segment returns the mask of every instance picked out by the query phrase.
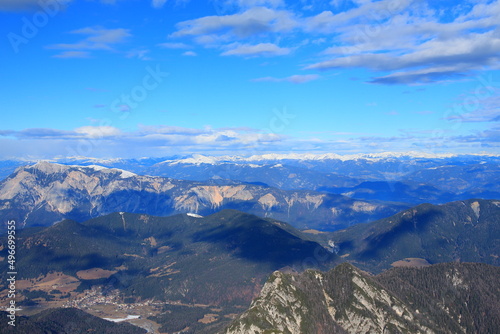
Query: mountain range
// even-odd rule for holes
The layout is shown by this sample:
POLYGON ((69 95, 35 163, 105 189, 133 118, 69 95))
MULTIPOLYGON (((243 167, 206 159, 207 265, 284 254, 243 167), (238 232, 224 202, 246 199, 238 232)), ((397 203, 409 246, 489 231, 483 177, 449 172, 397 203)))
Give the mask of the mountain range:
MULTIPOLYGON (((70 157, 53 162, 0 161, 0 175, 6 175, 0 183, 0 214, 16 225, 17 304, 23 309, 18 319, 18 332, 77 333, 85 327, 96 332, 236 334, 307 333, 494 333, 499 326, 500 206, 499 157, 482 155, 426 155, 411 153, 350 156, 293 154, 244 157, 211 157, 198 155, 185 157, 105 160, 70 157), (99 318, 124 320, 137 326, 117 326, 99 318), (73 317, 74 329, 61 325, 73 317)), ((0 272, 0 306, 8 304, 7 271, 0 272)), ((9 238, 0 235, 0 263, 7 267, 9 238)))
MULTIPOLYGON (((320 155, 308 154, 269 154, 246 157, 240 156, 224 156, 218 157, 197 155, 160 158, 122 159, 100 159, 79 157, 52 160, 60 164, 87 166, 95 165, 126 170, 141 175, 161 176, 175 179, 192 181, 229 180, 253 184, 264 185, 284 190, 313 190, 346 195, 355 199, 368 200, 394 200, 412 205, 424 203, 440 204, 451 201, 475 198, 493 199, 500 198, 499 156, 489 155, 453 155, 449 154, 435 155, 416 152, 390 153, 351 155, 324 154, 320 155)), ((0 165, 0 179, 7 177, 18 167, 35 164, 37 160, 1 160, 0 165)))
POLYGON ((114 212, 128 212, 164 216, 181 213, 211 214, 223 209, 235 209, 265 217, 270 217, 288 222, 296 227, 333 230, 349 226, 361 222, 366 222, 389 216, 409 206, 404 204, 389 202, 356 200, 342 195, 329 194, 305 190, 284 190, 263 185, 259 185, 227 180, 191 181, 160 177, 142 176, 120 169, 97 166, 72 166, 41 162, 34 165, 21 167, 0 183, 0 213, 4 216, 17 221, 19 227, 30 226, 47 226, 64 219, 82 221, 114 212))
MULTIPOLYGON (((97 314, 96 304, 88 302, 90 295, 97 300, 106 299, 118 309, 130 308, 144 317, 151 327, 156 324, 161 332, 177 332, 189 327, 188 333, 214 333, 222 331, 237 314, 241 313, 257 295, 276 290, 264 287, 265 280, 276 270, 295 276, 307 269, 327 270, 346 260, 365 270, 379 273, 391 267, 402 270, 414 267, 426 268, 435 263, 473 261, 498 265, 500 250, 499 210, 500 202, 493 200, 470 200, 449 203, 438 206, 428 204, 420 205, 387 218, 333 232, 301 231, 288 224, 269 218, 264 219, 234 210, 224 210, 206 217, 190 213, 165 217, 119 212, 91 219, 82 223, 66 220, 48 227, 28 227, 17 232, 18 267, 23 269, 18 278, 20 305, 27 307, 38 305, 44 307, 76 306, 97 314)), ((423 322, 416 327, 406 327, 411 321, 388 309, 383 318, 393 317, 400 331, 434 328, 435 324, 423 322)), ((398 310, 405 305, 413 316, 423 310, 410 308, 411 303, 401 304, 398 298, 387 305, 398 310)), ((7 263, 7 237, 0 238, 0 263, 7 263)), ((370 297, 375 304, 367 307, 377 314, 376 307, 387 308, 376 302, 384 293, 370 297)), ((6 283, 0 289, 0 304, 6 301, 6 283)), ((345 276, 334 274, 336 285, 342 286, 345 276)), ((326 328, 345 328, 345 324, 331 323, 326 328)), ((292 312, 294 308, 289 305, 276 308, 292 312)), ((313 307, 303 306, 307 312, 316 312, 313 307)), ((6 282, 5 272, 0 275, 1 282, 6 282)), ((311 291, 312 302, 317 299, 311 291)), ((386 293, 393 295, 395 290, 386 293)))

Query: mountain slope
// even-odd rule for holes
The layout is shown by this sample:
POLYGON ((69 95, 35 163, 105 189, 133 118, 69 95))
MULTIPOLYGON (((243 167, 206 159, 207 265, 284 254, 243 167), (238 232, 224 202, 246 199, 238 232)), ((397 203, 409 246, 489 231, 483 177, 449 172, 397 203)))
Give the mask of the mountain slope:
POLYGON ((441 190, 422 182, 420 183, 393 181, 367 181, 359 184, 354 187, 340 187, 334 188, 322 187, 317 190, 324 191, 347 196, 353 198, 364 200, 373 200, 396 201, 415 204, 427 203, 440 204, 460 199, 468 199, 472 197, 462 194, 458 195, 454 193, 441 190))
MULTIPOLYGON (((127 323, 115 323, 108 321, 102 319, 75 308, 58 308, 43 311, 35 315, 28 317, 17 317, 15 327, 9 326, 6 321, 0 321, 0 332, 5 334, 9 333, 26 334, 44 334, 48 333, 67 334, 103 333, 110 334, 142 334, 147 332, 145 330, 127 323)), ((7 312, 0 312, 2 319, 7 318, 7 312)))
MULTIPOLYGON (((16 253, 21 254, 16 260, 16 266, 20 269, 16 278, 16 305, 50 307, 67 306, 93 310, 95 314, 102 314, 96 305, 105 304, 119 313, 129 309, 145 318, 151 317, 154 326, 162 326, 161 332, 179 332, 187 326, 195 333, 213 333, 229 322, 233 314, 247 307, 272 272, 281 268, 327 268, 339 258, 315 242, 300 238, 301 232, 287 224, 264 219, 234 210, 224 210, 206 217, 186 214, 164 217, 119 212, 92 219, 81 224, 68 219, 49 227, 37 227, 18 230, 16 234, 16 253)), ((7 271, 0 273, 0 306, 7 306, 7 271)), ((0 239, 0 265, 7 266, 8 252, 6 236, 0 239)))
POLYGON ((161 216, 191 212, 207 215, 223 209, 233 209, 286 221, 297 227, 333 230, 361 222, 366 222, 393 214, 408 206, 400 204, 355 200, 339 195, 327 194, 308 191, 287 191, 269 187, 228 181, 194 182, 138 175, 119 169, 110 169, 98 166, 69 166, 42 162, 32 166, 19 168, 16 172, 0 183, 0 213, 4 216, 17 221, 18 228, 37 225, 47 226, 64 219, 70 219, 81 221, 113 212, 123 212, 142 213, 161 216))
MULTIPOLYGON (((232 210, 224 210, 210 216, 202 218, 185 215, 162 217, 123 213, 116 213, 86 221, 82 224, 67 220, 46 228, 26 229, 17 232, 17 253, 22 254, 17 261, 17 266, 24 269, 18 274, 18 280, 23 280, 26 292, 37 289, 31 279, 55 279, 53 272, 75 286, 69 293, 99 285, 117 288, 125 295, 140 299, 179 300, 185 303, 198 303, 214 305, 243 304, 248 303, 269 273, 277 269, 289 266, 302 266, 306 259, 320 257, 325 267, 337 258, 315 242, 300 239, 298 232, 291 234, 276 223, 261 219, 255 216, 232 210)), ((3 236, 0 247, 1 264, 7 262, 7 239, 3 236)), ((287 226, 286 230, 293 230, 292 226, 287 226)))
POLYGON ((263 164, 242 163, 228 162, 211 163, 208 161, 194 161, 190 163, 190 160, 174 160, 159 163, 145 169, 145 174, 168 177, 187 180, 204 181, 212 179, 227 179, 254 184, 264 184, 273 187, 286 190, 316 190, 320 185, 331 187, 343 187, 354 186, 360 182, 355 179, 335 173, 327 173, 310 170, 304 167, 289 166, 277 163, 263 164))
POLYGON ((414 171, 405 176, 405 180, 416 182, 429 184, 442 190, 459 194, 474 195, 480 197, 482 193, 488 195, 489 193, 498 195, 500 191, 500 168, 497 159, 490 162, 483 161, 479 162, 461 163, 457 164, 437 166, 414 171))
POLYGON ((439 205, 423 204, 386 218, 367 224, 362 224, 329 234, 329 238, 335 242, 339 250, 338 254, 368 270, 377 272, 389 268, 391 264, 409 258, 419 258, 431 263, 458 261, 465 262, 479 262, 500 265, 500 201, 494 200, 466 200, 439 205))
POLYGON ((441 330, 453 333, 493 333, 500 328, 500 273, 500 268, 478 263, 442 263, 423 268, 394 268, 374 277, 377 281, 392 292, 405 303, 420 311, 428 321, 429 325, 433 322, 437 324, 441 330))
MULTIPOLYGON (((247 157, 239 156, 209 156, 195 155, 187 157, 124 159, 102 159, 78 157, 54 160, 67 165, 81 165, 86 166, 99 165, 111 168, 124 169, 142 175, 150 175, 205 182, 212 180, 230 179, 243 183, 265 185, 284 190, 298 189, 305 190, 325 191, 335 194, 347 193, 354 198, 362 200, 394 200, 415 205, 427 202, 434 204, 440 204, 451 201, 473 198, 493 199, 500 198, 500 156, 476 155, 435 155, 416 152, 406 153, 386 153, 361 155, 311 154, 289 154, 281 155, 271 154, 247 157)), ((0 180, 14 172, 15 168, 33 162, 17 160, 0 160, 0 180)))
POLYGON ((396 268, 376 277, 371 277, 346 262, 326 273, 310 270, 301 274, 276 272, 271 276, 264 286, 258 298, 253 301, 249 309, 241 315, 225 330, 224 334, 246 334, 283 333, 290 334, 313 333, 445 333, 451 334, 471 332, 492 333, 497 329, 500 323, 500 310, 498 302, 500 298, 500 286, 497 278, 500 273, 500 268, 481 264, 442 264, 420 269, 406 268, 396 268), (403 288, 397 286, 397 282, 404 282, 403 288))

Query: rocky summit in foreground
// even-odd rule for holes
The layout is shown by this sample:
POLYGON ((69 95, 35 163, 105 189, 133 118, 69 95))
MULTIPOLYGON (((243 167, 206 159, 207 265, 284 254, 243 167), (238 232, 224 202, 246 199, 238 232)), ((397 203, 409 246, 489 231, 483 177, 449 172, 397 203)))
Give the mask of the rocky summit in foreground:
POLYGON ((224 334, 292 334, 315 333, 322 334, 345 333, 495 333, 500 327, 500 268, 483 264, 469 263, 452 263, 440 264, 422 268, 395 268, 377 276, 371 276, 349 264, 345 263, 325 273, 313 270, 308 270, 300 274, 277 271, 269 279, 249 309, 241 315, 225 330, 224 334))

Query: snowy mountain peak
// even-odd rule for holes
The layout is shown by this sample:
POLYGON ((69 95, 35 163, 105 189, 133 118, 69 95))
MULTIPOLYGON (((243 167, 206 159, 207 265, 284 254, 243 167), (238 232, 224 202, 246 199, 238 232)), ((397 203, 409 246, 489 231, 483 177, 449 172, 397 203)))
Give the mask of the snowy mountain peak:
POLYGON ((233 163, 237 162, 242 163, 257 163, 262 162, 291 160, 300 161, 313 161, 336 160, 344 161, 359 160, 366 160, 377 161, 387 159, 410 159, 415 158, 440 159, 456 157, 458 155, 448 153, 442 154, 422 152, 411 151, 407 152, 388 152, 372 153, 350 154, 342 155, 334 153, 272 153, 259 155, 245 156, 209 156, 198 154, 194 154, 190 157, 178 159, 170 159, 161 163, 170 165, 183 164, 192 164, 196 165, 205 164, 209 164, 213 165, 223 163, 233 163))
POLYGON ((138 175, 136 174, 125 170, 119 169, 112 168, 114 169, 110 169, 113 170, 119 171, 121 172, 120 177, 126 179, 124 178, 128 178, 133 177, 138 175))
POLYGON ((23 168, 27 168, 36 170, 42 172, 46 174, 51 174, 64 172, 70 168, 70 166, 50 162, 46 161, 40 161, 30 166, 20 167, 23 168))
POLYGON ((81 165, 65 165, 51 162, 47 161, 39 161, 33 165, 20 168, 25 168, 32 169, 48 174, 60 173, 69 171, 71 169, 76 169, 80 171, 87 172, 100 172, 115 173, 119 172, 121 178, 128 178, 138 175, 131 172, 122 169, 114 168, 109 168, 97 165, 79 166, 81 165))
POLYGON ((197 165, 204 164, 211 164, 213 165, 218 163, 220 159, 220 157, 207 156, 199 154, 195 154, 190 157, 181 159, 173 160, 167 160, 162 163, 166 163, 170 165, 181 164, 193 164, 197 165))

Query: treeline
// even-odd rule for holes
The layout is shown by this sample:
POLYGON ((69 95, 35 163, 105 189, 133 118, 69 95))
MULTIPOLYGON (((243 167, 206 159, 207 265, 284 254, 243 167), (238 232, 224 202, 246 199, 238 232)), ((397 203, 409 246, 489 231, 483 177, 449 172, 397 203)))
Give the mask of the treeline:
POLYGON ((480 263, 444 263, 422 268, 394 268, 375 277, 377 281, 395 294, 408 305, 412 305, 414 309, 418 309, 421 314, 426 314, 425 320, 422 316, 421 322, 432 321, 446 332, 463 332, 460 327, 465 328, 467 333, 492 333, 500 328, 500 287, 499 282, 500 268, 480 263))

